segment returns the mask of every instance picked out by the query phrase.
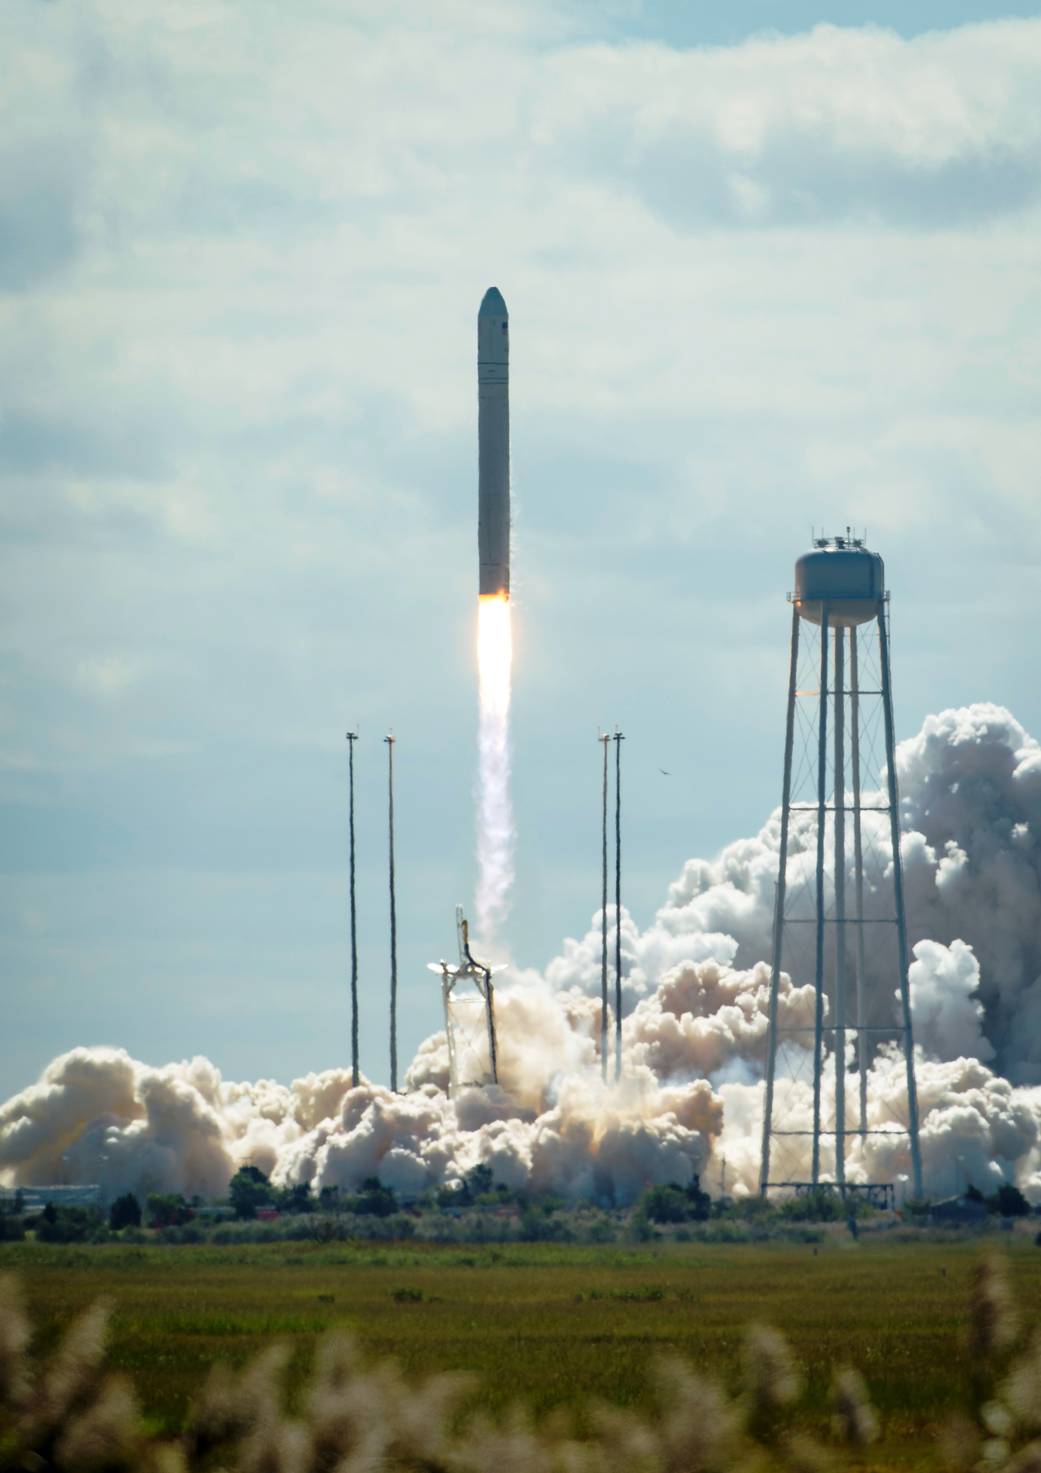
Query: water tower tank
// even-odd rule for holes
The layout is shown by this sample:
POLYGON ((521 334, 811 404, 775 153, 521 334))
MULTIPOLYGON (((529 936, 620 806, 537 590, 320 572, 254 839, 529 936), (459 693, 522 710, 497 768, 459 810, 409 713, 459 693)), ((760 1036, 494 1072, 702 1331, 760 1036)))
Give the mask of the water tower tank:
POLYGON ((823 603, 827 602, 829 623, 833 627, 848 627, 860 625, 876 617, 884 595, 884 567, 882 557, 866 548, 861 540, 848 537, 838 537, 831 539, 819 539, 812 550, 800 557, 796 564, 793 600, 801 617, 815 624, 821 624, 823 603))

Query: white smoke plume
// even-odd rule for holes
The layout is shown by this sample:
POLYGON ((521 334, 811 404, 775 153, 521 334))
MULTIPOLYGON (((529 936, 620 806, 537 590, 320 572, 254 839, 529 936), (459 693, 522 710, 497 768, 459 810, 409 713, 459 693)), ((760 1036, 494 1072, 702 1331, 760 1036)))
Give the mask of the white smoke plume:
MULTIPOLYGON (((982 1010, 983 1059, 993 1058, 999 1071, 1016 1082, 1041 1082, 1041 747, 1006 710, 986 703, 927 717, 920 733, 897 747, 897 763, 901 802, 901 843, 910 942, 965 943, 980 967, 976 1002, 982 1010)), ((775 811, 757 836, 729 844, 715 860, 689 860, 651 925, 641 933, 623 912, 622 947, 630 1005, 654 989, 672 967, 708 957, 745 969, 770 956, 781 813, 775 811)), ((598 919, 582 941, 569 941, 545 973, 552 985, 599 994, 600 933, 598 919)), ((946 1005, 959 1007, 961 1047, 976 1047, 978 1011, 968 1005, 972 964, 961 949, 938 985, 946 1005)), ((864 814, 865 870, 887 878, 891 862, 887 818, 864 814)), ((795 813, 790 837, 789 888, 803 883, 802 857, 816 843, 815 815, 795 813)), ((931 1035, 941 1016, 922 996, 915 1004, 919 1022, 918 1042, 944 1058, 947 1044, 931 1035)), ((923 989, 940 964, 939 951, 915 948, 919 964, 911 976, 923 989)), ((868 956, 868 983, 888 1007, 892 988, 882 970, 890 960, 882 953, 874 970, 868 956)), ((866 915, 892 913, 891 891, 880 881, 866 895, 866 915)), ((878 800, 865 793, 865 805, 878 800)))
MULTIPOLYGON (((54 1061, 35 1084, 0 1106, 0 1175, 8 1184, 98 1181, 109 1196, 127 1188, 219 1195, 238 1164, 254 1162, 281 1183, 351 1186, 374 1174, 408 1199, 485 1161, 501 1183, 625 1203, 651 1182, 688 1182, 696 1170, 714 1188, 725 1156, 729 1190, 753 1191, 758 1177, 769 976, 769 945, 779 826, 776 812, 756 838, 729 845, 714 861, 689 861, 651 925, 642 933, 623 911, 622 946, 628 1003, 623 1032, 624 1082, 605 1087, 598 1076, 600 917, 582 941, 569 941, 542 977, 523 973, 496 994, 501 1090, 447 1095, 448 1060, 443 1034, 426 1039, 409 1070, 404 1097, 367 1082, 352 1090, 348 1071, 332 1071, 283 1085, 227 1083, 205 1059, 152 1069, 113 1049, 78 1049, 54 1061)), ((1041 749, 1002 708, 979 705, 933 717, 898 752, 908 907, 914 950, 910 979, 917 1044, 922 1153, 927 1191, 943 1194, 970 1180, 987 1191, 1006 1179, 1041 1201, 1041 749)), ((892 1181, 910 1172, 904 1058, 884 1045, 870 1067, 867 1135, 849 1134, 848 1179, 892 1181)), ((806 976, 782 976, 781 1024, 804 1028, 812 1021, 812 989, 806 976)), ((795 1068, 777 1089, 808 1114, 810 1081, 795 1068)), ((783 1176, 806 1178, 808 1141, 784 1144, 783 1176)), ((883 1014, 894 1007, 892 975, 868 969, 883 1014)), ((865 826, 880 875, 887 861, 886 831, 865 826)), ((833 1070, 825 1072, 823 1109, 832 1110, 833 1070)), ((793 847, 810 837, 797 827, 793 847)))
POLYGON ((514 824, 510 794, 510 714, 512 671, 511 609, 508 599, 485 597, 478 602, 478 636, 479 723, 478 736, 477 852, 476 929, 483 945, 492 943, 508 912, 514 873, 514 824))

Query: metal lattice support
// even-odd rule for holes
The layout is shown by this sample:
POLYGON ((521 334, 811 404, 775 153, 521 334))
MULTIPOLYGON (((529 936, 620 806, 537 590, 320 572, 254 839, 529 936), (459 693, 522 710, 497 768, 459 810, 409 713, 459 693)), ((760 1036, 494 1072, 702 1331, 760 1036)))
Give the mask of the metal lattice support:
MULTIPOLYGON (((850 694, 851 762, 854 838, 854 860, 856 923, 856 1016, 859 1021, 865 1017, 865 978, 866 974, 863 846, 862 835, 859 682, 857 630, 853 626, 850 630, 850 694)), ((859 1134, 864 1139, 867 1129, 867 1034, 863 1028, 857 1028, 857 1054, 859 1093, 859 1134)))
POLYGON ((899 990, 903 1023, 913 1187, 916 1198, 922 1198, 923 1192, 916 1080, 914 1068, 913 1038, 908 971, 908 948, 902 865, 899 836, 899 802, 895 758, 895 744, 886 607, 880 605, 877 615, 882 672, 882 693, 885 728, 887 779, 899 957, 899 990))
POLYGON ((760 1187, 764 1196, 772 1183, 792 1185, 789 1138, 810 1139, 809 1190, 832 1184, 845 1192, 850 1149, 862 1154, 869 1136, 904 1136, 909 1146, 913 1192, 922 1195, 922 1174, 909 985, 907 929, 902 870, 887 614, 881 559, 849 536, 820 541, 797 565, 792 623, 778 866, 771 963, 760 1187), (875 1055, 890 1039, 904 1054, 907 1084, 906 1118, 870 1120, 866 1078, 875 1055), (805 1027, 797 1000, 782 1013, 781 985, 784 968, 797 988, 813 978, 813 1027, 805 1027), (847 1121, 847 1042, 851 1033, 859 1089, 856 1127, 847 1121), (800 625, 819 628, 819 645, 811 644, 800 666, 800 625), (833 1094, 825 1096, 827 1049, 834 1072, 833 1094), (874 848, 865 846, 865 814, 870 820, 874 848), (892 1016, 890 998, 899 996, 899 1018, 892 1016), (878 848, 881 834, 887 834, 889 854, 878 848), (852 856, 846 849, 852 828, 852 856), (872 926, 870 950, 864 938, 872 926))
POLYGON ((825 844, 827 773, 828 608, 825 603, 821 615, 819 709, 818 716, 816 878, 814 1047, 812 1181, 817 1185, 820 1175, 821 1096, 823 1059, 825 935, 825 844))
POLYGON ((778 877, 776 884, 768 1023, 768 1040, 761 1159, 761 1190, 764 1195, 770 1175, 772 1126, 778 1029, 778 1004, 782 954, 791 812, 791 794, 796 692, 798 668, 800 621, 798 610, 793 605, 783 778, 778 877))
POLYGON ((461 908, 457 906, 456 919, 459 961, 455 966, 443 960, 428 964, 431 970, 440 973, 449 1063, 449 1093, 454 1096, 460 1089, 494 1087, 498 1082, 493 973, 498 969, 475 959, 470 950, 468 925, 461 908))

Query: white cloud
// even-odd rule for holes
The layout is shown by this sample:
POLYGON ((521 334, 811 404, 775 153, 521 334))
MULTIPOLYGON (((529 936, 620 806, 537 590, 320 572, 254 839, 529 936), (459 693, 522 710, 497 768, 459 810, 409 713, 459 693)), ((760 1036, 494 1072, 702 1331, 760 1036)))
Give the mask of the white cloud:
POLYGON ((77 683, 89 694, 106 700, 121 695, 140 678, 142 671, 141 662, 116 654, 107 654, 79 661, 76 671, 77 683))

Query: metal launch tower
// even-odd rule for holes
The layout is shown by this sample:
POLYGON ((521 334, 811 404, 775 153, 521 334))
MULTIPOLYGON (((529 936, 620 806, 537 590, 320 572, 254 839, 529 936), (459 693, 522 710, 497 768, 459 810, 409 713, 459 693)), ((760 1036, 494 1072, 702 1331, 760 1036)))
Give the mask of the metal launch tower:
POLYGON ((775 901, 760 1186, 761 1194, 806 1173, 802 1163, 807 1137, 811 1143, 811 1186, 830 1181, 845 1190, 849 1137, 894 1136, 909 1147, 913 1193, 922 1196, 922 1181, 910 998, 889 652, 888 603, 882 558, 848 533, 846 537, 818 538, 795 568, 778 872, 775 901), (866 1075, 880 1047, 902 1050, 906 1074, 906 1106, 869 1120, 866 1075), (782 967, 794 986, 813 980, 813 1023, 793 992, 781 994, 782 967), (851 1112, 846 1085, 856 1080, 858 1100, 851 1112), (826 1089, 825 1067, 829 1050, 834 1089, 826 1089), (800 631, 810 635, 800 655, 800 631))
POLYGON ((449 1060, 449 1093, 454 1096, 460 1089, 498 1085, 498 1068, 493 975, 505 967, 485 964, 474 958, 470 949, 468 924, 460 905, 455 913, 460 961, 455 966, 443 960, 428 964, 428 969, 440 974, 449 1060))

